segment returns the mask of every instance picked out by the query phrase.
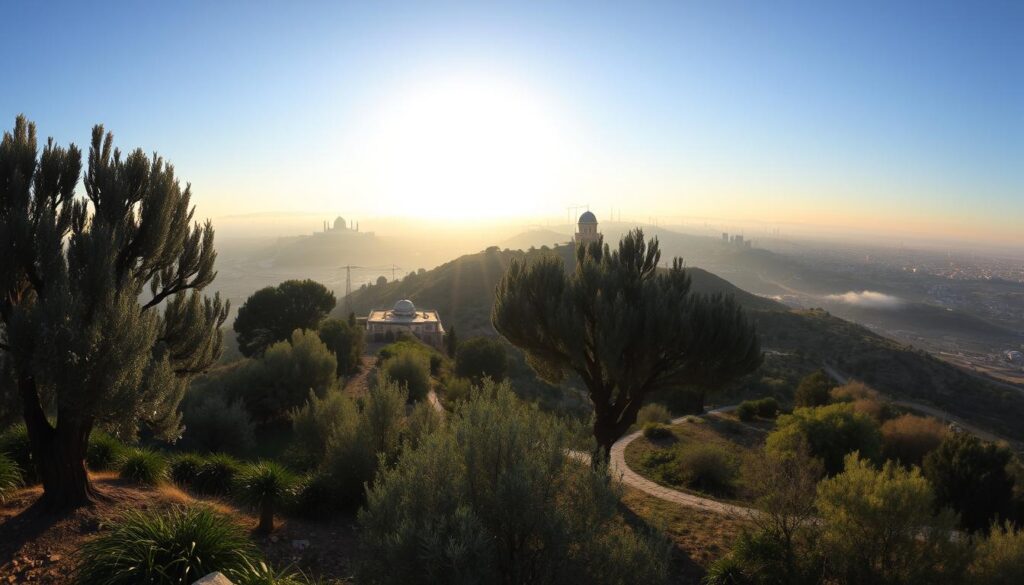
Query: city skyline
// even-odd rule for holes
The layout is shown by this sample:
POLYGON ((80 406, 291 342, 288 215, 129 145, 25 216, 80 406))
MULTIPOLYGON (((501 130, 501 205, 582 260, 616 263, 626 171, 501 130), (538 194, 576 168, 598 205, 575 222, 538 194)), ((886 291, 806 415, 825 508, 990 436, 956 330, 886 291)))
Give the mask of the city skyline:
POLYGON ((8 82, 0 97, 6 127, 22 112, 38 124, 40 136, 85 145, 92 123, 104 123, 124 151, 138 146, 165 155, 193 186, 199 216, 292 212, 479 221, 557 218, 569 204, 589 203, 592 209, 626 208, 628 217, 709 217, 726 223, 806 226, 817 230, 1020 247, 1024 236, 1024 36, 1024 6, 1008 2, 978 6, 924 3, 835 5, 738 3, 538 4, 480 8, 457 3, 345 5, 305 4, 302 13, 269 3, 137 7, 127 3, 93 6, 7 3, 2 10, 15 25, 0 43, 8 82))

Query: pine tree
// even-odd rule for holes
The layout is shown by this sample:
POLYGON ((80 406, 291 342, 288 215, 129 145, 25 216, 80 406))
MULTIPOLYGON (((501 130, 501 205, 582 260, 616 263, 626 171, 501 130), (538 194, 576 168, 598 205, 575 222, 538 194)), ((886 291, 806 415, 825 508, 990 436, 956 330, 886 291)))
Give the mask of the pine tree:
POLYGON ((593 433, 602 455, 607 456, 613 443, 633 424, 647 394, 657 390, 696 387, 714 389, 757 368, 762 360, 756 332, 731 296, 693 294, 681 259, 675 259, 670 270, 658 272, 660 251, 656 237, 646 244, 640 228, 623 237, 615 251, 599 242, 577 248, 576 270, 568 275, 560 259, 548 255, 529 265, 522 261, 513 261, 498 287, 491 320, 497 331, 526 352, 528 361, 542 377, 557 384, 569 373, 577 375, 587 388, 594 407, 593 433))
POLYGON ((172 167, 155 154, 151 159, 139 149, 126 156, 113 147, 112 135, 95 125, 83 183, 87 197, 76 197, 75 190, 82 168, 81 151, 73 144, 64 149, 50 139, 39 153, 34 125, 19 115, 12 133, 5 133, 0 148, 0 247, 6 256, 0 267, 0 349, 11 364, 34 458, 44 487, 43 502, 52 507, 69 507, 88 502, 93 494, 83 462, 90 432, 101 425, 122 435, 134 435, 143 423, 159 436, 176 437, 180 432, 179 403, 192 376, 205 370, 221 355, 220 327, 227 315, 228 304, 199 294, 214 278, 214 230, 209 222, 194 225, 190 186, 181 187, 172 167))

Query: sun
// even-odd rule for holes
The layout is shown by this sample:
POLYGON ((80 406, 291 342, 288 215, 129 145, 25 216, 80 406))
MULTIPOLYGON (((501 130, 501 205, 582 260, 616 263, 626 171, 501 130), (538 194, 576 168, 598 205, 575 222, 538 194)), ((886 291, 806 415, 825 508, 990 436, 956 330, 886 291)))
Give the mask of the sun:
POLYGON ((492 217, 526 215, 554 207, 551 197, 560 197, 565 187, 565 172, 574 153, 563 122, 548 103, 526 88, 506 81, 479 77, 447 79, 410 88, 383 104, 366 145, 373 188, 380 205, 391 207, 380 211, 390 214, 453 218, 492 217))

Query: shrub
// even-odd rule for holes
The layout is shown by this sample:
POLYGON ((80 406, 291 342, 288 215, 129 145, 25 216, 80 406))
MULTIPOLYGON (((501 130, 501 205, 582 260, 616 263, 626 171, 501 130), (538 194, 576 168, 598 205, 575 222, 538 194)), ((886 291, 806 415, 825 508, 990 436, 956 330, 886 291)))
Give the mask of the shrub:
POLYGON ((208 391, 197 397, 193 390, 183 408, 183 420, 185 431, 182 440, 183 447, 190 450, 209 452, 224 452, 242 456, 251 451, 255 445, 254 424, 240 399, 230 403, 221 391, 208 391))
POLYGON ((364 346, 364 333, 362 328, 352 325, 345 321, 337 319, 328 319, 319 325, 318 335, 320 339, 329 350, 334 353, 337 363, 337 368, 336 372, 338 376, 348 375, 356 373, 359 369, 364 346))
POLYGON ((242 398, 248 411, 258 423, 267 423, 287 418, 290 412, 303 404, 311 389, 318 396, 324 396, 337 382, 336 373, 337 361, 334 355, 313 331, 295 330, 288 341, 283 341, 273 344, 260 359, 251 361, 229 380, 229 398, 242 398))
POLYGON ((443 425, 444 421, 442 414, 431 404, 425 401, 416 404, 407 418, 406 421, 405 433, 406 443, 413 448, 419 445, 422 440, 427 436, 436 431, 443 425))
POLYGON ((969 568, 969 584, 974 585, 1016 585, 1024 581, 1024 530, 1018 530, 1007 524, 1002 526, 994 526, 987 538, 981 540, 976 548, 973 560, 969 568))
POLYGON ((205 463, 205 459, 200 455, 193 453, 182 453, 171 458, 169 465, 169 475, 171 480, 177 485, 181 487, 193 488, 200 470, 205 463))
POLYGON ((687 444, 679 448, 675 457, 679 472, 679 477, 684 485, 693 489, 716 495, 731 495, 735 489, 735 485, 739 472, 739 462, 735 455, 722 446, 711 444, 687 444))
POLYGON ((758 407, 754 401, 743 401, 737 406, 736 411, 737 416, 741 421, 748 422, 753 420, 757 417, 758 407))
POLYGON ((647 423, 653 423, 670 424, 672 421, 672 416, 668 409, 663 405, 658 403, 645 404, 638 412, 637 417, 637 424, 643 426, 647 423))
POLYGON ((4 454, 0 453, 0 503, 5 503, 7 496, 22 485, 22 475, 20 470, 15 462, 4 454))
POLYGON ((966 556, 961 544, 964 539, 950 539, 950 533, 956 518, 948 512, 934 517, 935 501, 931 487, 918 469, 907 470, 889 461, 879 470, 870 463, 852 454, 846 457, 844 472, 819 483, 816 502, 823 528, 820 543, 822 553, 827 560, 835 583, 881 583, 922 584, 959 582, 966 556))
POLYGON ((654 422, 648 422, 643 425, 643 436, 648 439, 653 440, 661 440, 674 437, 674 436, 669 426, 654 422))
POLYGON ((275 513, 294 496, 298 478, 282 466, 273 462, 261 461, 242 468, 235 481, 233 495, 243 503, 257 510, 260 518, 257 530, 262 533, 269 533, 273 531, 273 520, 275 513))
POLYGON ((468 400, 472 393, 473 385, 469 379, 451 376, 445 384, 445 388, 444 395, 447 402, 452 403, 468 400))
POLYGON ((737 554, 731 553, 717 559, 710 566, 702 582, 705 585, 743 585, 754 582, 753 578, 747 568, 749 564, 740 558, 737 554))
POLYGON ((357 516, 362 529, 360 580, 382 584, 536 582, 563 583, 588 583, 663 582, 667 571, 668 549, 663 540, 645 532, 625 529, 618 519, 618 498, 605 474, 567 459, 568 436, 561 424, 518 400, 507 386, 488 383, 474 397, 454 411, 446 427, 428 436, 417 449, 404 451, 394 467, 383 470, 369 489, 366 506, 357 516))
POLYGON ((89 438, 86 456, 86 462, 89 469, 96 471, 104 471, 114 469, 121 458, 125 455, 126 447, 114 437, 101 431, 94 431, 89 438))
POLYGON ((833 401, 853 403, 854 411, 865 413, 881 423, 893 417, 895 412, 892 406, 877 391, 857 380, 832 389, 830 395, 833 401))
POLYGON ((460 377, 468 378, 477 383, 488 377, 495 381, 500 381, 505 378, 508 368, 508 360, 506 347, 500 339, 492 337, 474 337, 461 342, 456 350, 455 363, 455 374, 460 377))
POLYGON ((340 391, 332 390, 323 398, 319 398, 314 392, 310 392, 306 405, 292 412, 293 442, 288 455, 298 468, 308 469, 317 465, 324 459, 331 436, 340 429, 354 429, 358 420, 358 410, 354 402, 340 391))
POLYGON ((924 474, 934 487, 938 504, 949 507, 960 514, 961 526, 970 531, 985 530, 998 518, 1007 518, 1012 510, 1014 479, 1006 469, 1013 455, 1008 448, 983 441, 968 433, 949 433, 938 447, 924 458, 922 469, 924 474))
POLYGON ((140 583, 167 585, 187 583, 215 571, 220 571, 230 578, 243 575, 257 557, 257 551, 243 529, 229 518, 217 514, 207 507, 188 507, 159 512, 149 511, 129 511, 112 524, 111 528, 83 545, 76 576, 78 585, 134 585, 140 583))
POLYGON ((4 454, 14 462, 21 471, 23 480, 29 484, 38 483, 39 477, 32 457, 30 443, 25 423, 20 423, 7 428, 0 436, 0 454, 4 454))
POLYGON ((830 397, 829 391, 832 386, 831 378, 823 370, 819 370, 804 377, 800 382, 794 394, 794 403, 796 407, 813 407, 828 404, 830 397))
POLYGON ((192 484, 192 488, 200 494, 215 495, 225 495, 230 493, 241 465, 237 460, 225 454, 214 454, 207 457, 198 471, 192 484))
POLYGON ((382 365, 381 369, 383 377, 405 386, 408 391, 408 400, 417 401, 425 399, 430 389, 430 379, 429 366, 426 358, 421 354, 409 351, 408 350, 386 360, 382 365))
POLYGON ((834 474, 842 470, 845 455, 858 450, 863 457, 876 462, 881 457, 881 435, 877 424, 874 419, 862 413, 855 413, 851 404, 833 404, 812 408, 798 408, 792 414, 780 416, 776 428, 766 439, 766 448, 779 452, 793 451, 799 444, 806 444, 812 456, 822 460, 827 473, 834 474))
POLYGON ((948 430, 944 424, 935 419, 907 414, 898 418, 889 420, 882 424, 880 431, 882 436, 883 446, 883 456, 887 459, 895 460, 906 466, 921 465, 925 456, 936 449, 940 445, 948 430))
POLYGON ((290 505, 291 512, 300 517, 317 520, 327 518, 336 514, 340 509, 344 507, 344 503, 339 501, 336 486, 331 477, 324 473, 318 473, 307 477, 296 486, 296 493, 290 505))
POLYGON ((161 453, 145 448, 135 448, 126 450, 119 464, 119 477, 143 485, 158 485, 167 479, 167 460, 161 453))
POLYGON ((755 402, 758 416, 765 418, 772 419, 776 417, 779 411, 779 405, 777 401, 774 397, 765 397, 755 402))

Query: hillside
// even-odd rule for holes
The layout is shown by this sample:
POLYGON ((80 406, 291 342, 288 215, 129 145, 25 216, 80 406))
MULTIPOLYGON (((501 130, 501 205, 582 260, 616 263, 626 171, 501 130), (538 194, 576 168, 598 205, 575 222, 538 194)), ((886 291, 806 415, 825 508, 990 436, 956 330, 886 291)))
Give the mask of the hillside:
MULTIPOLYGON (((794 311, 777 302, 745 292, 712 273, 695 267, 689 268, 695 292, 732 294, 749 311, 758 328, 766 354, 765 366, 744 387, 730 391, 729 397, 774 391, 786 399, 798 378, 828 363, 892 396, 937 407, 1013 439, 1024 440, 1024 431, 1017 422, 1024 417, 1024 393, 998 385, 939 360, 920 350, 906 346, 821 310, 794 311)), ((535 257, 542 254, 557 254, 571 266, 573 250, 567 246, 528 251, 489 249, 480 253, 463 256, 431 270, 382 285, 370 285, 353 292, 350 309, 362 315, 372 308, 389 307, 400 298, 410 298, 420 306, 439 310, 444 324, 455 326, 461 337, 495 334, 489 320, 494 288, 513 258, 535 257)), ((336 311, 340 314, 346 311, 343 300, 336 311)))

